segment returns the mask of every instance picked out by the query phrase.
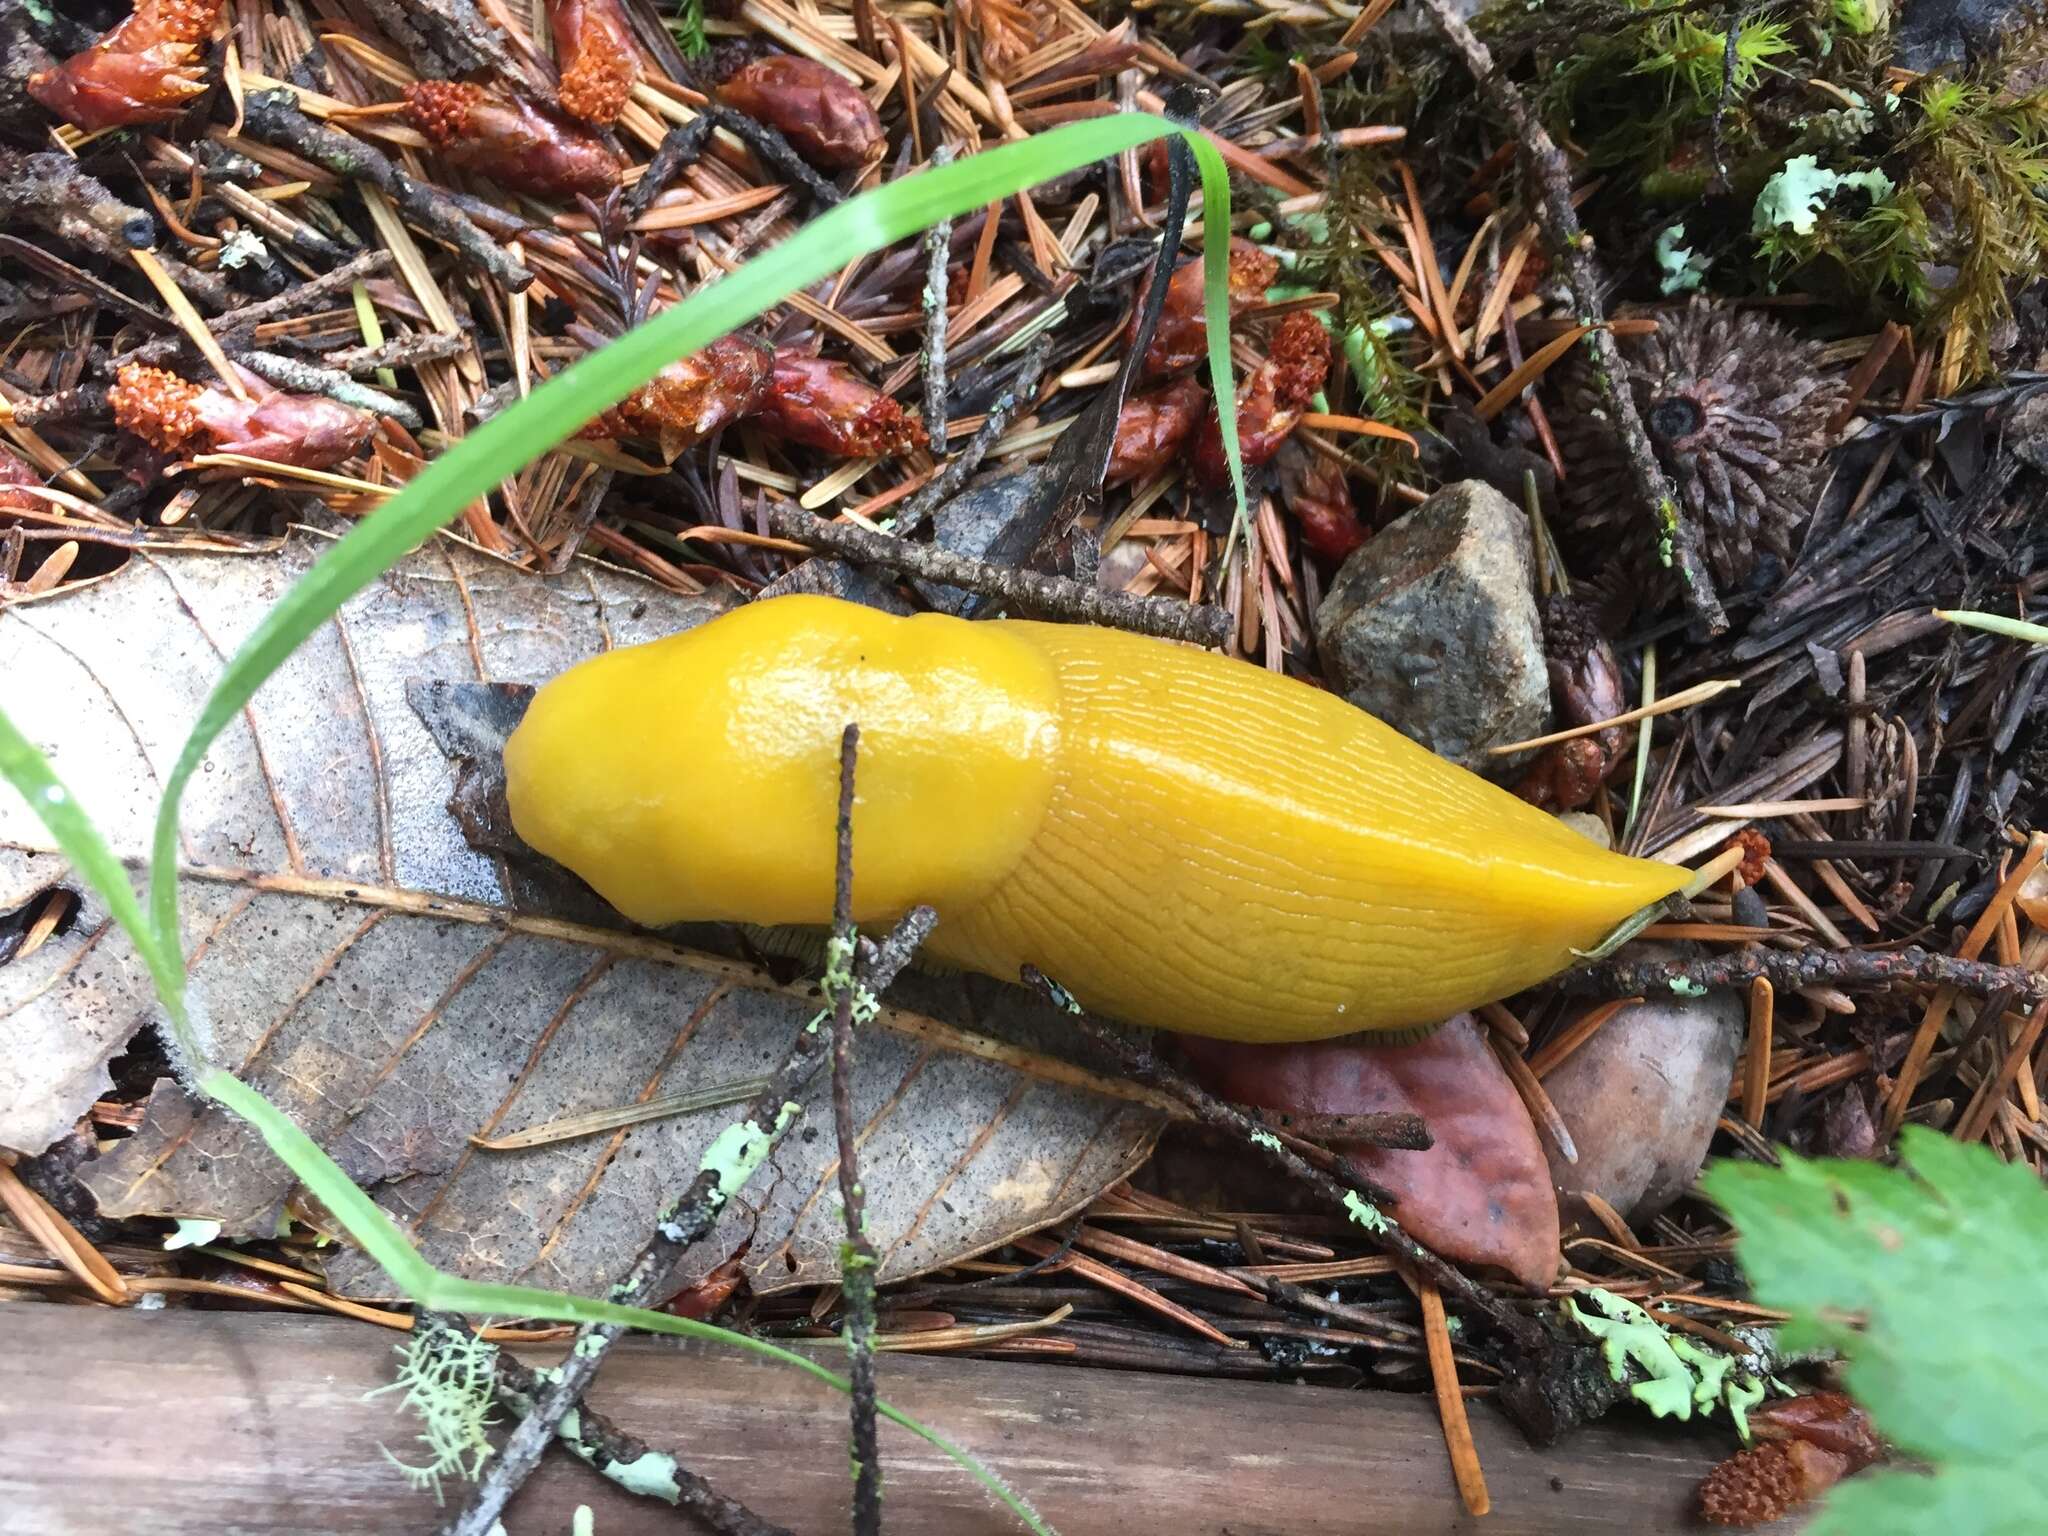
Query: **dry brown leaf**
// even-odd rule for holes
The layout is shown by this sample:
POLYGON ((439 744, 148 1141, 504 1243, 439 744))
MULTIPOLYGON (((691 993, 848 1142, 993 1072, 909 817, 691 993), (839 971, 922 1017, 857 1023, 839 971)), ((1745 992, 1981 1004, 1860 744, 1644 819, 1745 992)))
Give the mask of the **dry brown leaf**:
MULTIPOLYGON (((447 808, 455 771, 406 698, 409 682, 538 681, 607 645, 636 642, 703 620, 719 608, 591 563, 544 581, 442 542, 410 558, 303 646, 214 750, 187 799, 184 915, 192 978, 219 1058, 284 1106, 406 1226, 435 1263, 472 1277, 600 1291, 631 1261, 663 1196, 687 1183, 704 1148, 736 1111, 716 1108, 516 1153, 475 1150, 469 1136, 766 1074, 817 1007, 812 989, 624 927, 590 896, 531 881, 471 848, 447 808)), ((893 1008, 862 1038, 855 1092, 873 1231, 887 1279, 918 1273, 1068 1214, 1142 1161, 1160 1121, 1154 1110, 1031 1048, 1034 1017, 989 1017, 975 1029, 893 1008)), ((11 716, 46 751, 122 857, 139 861, 159 783, 225 656, 321 547, 302 532, 279 557, 138 556, 120 575, 71 595, 0 612, 0 668, 11 716)), ((109 1084, 105 1064, 152 1013, 151 993, 128 947, 89 893, 74 921, 25 959, 0 969, 0 1144, 31 1153, 62 1134, 109 1084)), ((216 1218, 232 1233, 269 1234, 293 1189, 288 1174, 235 1119, 159 1082, 144 1126, 85 1171, 104 1212, 216 1218)), ((820 1080, 800 1124, 698 1252, 686 1284, 741 1246, 762 1290, 835 1277, 842 1224, 832 1193, 834 1144, 820 1080)), ((66 878, 66 866, 26 807, 11 795, 0 806, 0 912, 17 908, 66 878)), ((377 1269, 346 1252, 329 1263, 335 1285, 358 1295, 385 1288, 377 1269)), ((909 990, 952 1019, 969 1018, 961 984, 928 979, 909 990)))

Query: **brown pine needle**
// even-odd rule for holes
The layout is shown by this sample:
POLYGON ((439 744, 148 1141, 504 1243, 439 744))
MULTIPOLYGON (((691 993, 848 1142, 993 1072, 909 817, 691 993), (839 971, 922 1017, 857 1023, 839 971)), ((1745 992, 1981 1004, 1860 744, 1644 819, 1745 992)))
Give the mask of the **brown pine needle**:
POLYGON ((1427 1277, 1417 1277, 1416 1284, 1421 1303, 1428 1357, 1443 1430, 1459 1494, 1469 1514, 1478 1518, 1490 1512, 1490 1499, 1460 1390, 1444 1307, 1436 1284, 1427 1277))
POLYGON ((1528 387, 1539 379, 1594 327, 1579 324, 1552 340, 1530 355, 1502 381, 1488 390, 1472 409, 1482 421, 1492 421, 1528 387))
POLYGON ((1641 1003, 1643 999, 1639 996, 1610 1001, 1594 1007, 1568 1025, 1544 1045, 1528 1062, 1529 1071, 1539 1080, 1547 1076, 1621 1011, 1641 1003))
MULTIPOLYGON (((1888 1143, 1897 1133, 1957 994, 1952 986, 1939 987, 1930 1001, 1896 1077, 1890 1100, 1886 1103, 1880 1135, 1888 1143)), ((1981 953, 2026 881, 2048 853, 2048 833, 2036 832, 2029 840, 2025 854, 2003 882, 1958 949, 1957 958, 1973 961, 1981 953)))
POLYGON ((1576 1164, 1578 1160, 1577 1148, 1569 1130, 1526 1060, 1502 1039, 1490 1036, 1490 1044, 1537 1126, 1547 1134, 1567 1163, 1576 1164))
POLYGON ((1743 1102, 1743 1118, 1760 1132, 1767 1100, 1774 1022, 1774 987, 1767 977, 1757 977, 1752 982, 1749 995, 1749 1029, 1745 1062, 1743 1102))
POLYGON ((1610 718, 1531 739, 1489 748, 1489 756, 1504 756, 1547 746, 1658 716, 1701 703, 1742 686, 1741 680, 1732 678, 1706 681, 1656 701, 1610 718))
POLYGON ((163 299, 176 321, 230 391, 246 403, 251 397, 239 374, 189 300, 152 251, 145 249, 133 249, 130 254, 137 266, 163 299))
POLYGON ((23 1183, 11 1162, 0 1160, 0 1201, 19 1226, 103 1302, 119 1306, 130 1300, 128 1284, 101 1253, 38 1193, 23 1183))

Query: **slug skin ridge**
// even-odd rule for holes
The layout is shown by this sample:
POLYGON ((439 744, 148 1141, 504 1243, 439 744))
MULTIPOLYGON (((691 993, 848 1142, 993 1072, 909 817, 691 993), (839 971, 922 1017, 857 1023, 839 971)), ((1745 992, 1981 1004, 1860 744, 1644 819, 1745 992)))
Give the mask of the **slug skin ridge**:
POLYGON ((591 659, 543 687, 505 750, 514 827, 636 921, 829 922, 839 734, 849 721, 862 726, 854 823, 856 921, 881 925, 921 901, 939 910, 932 957, 1012 981, 1027 961, 1059 980, 1090 1010, 1144 1026, 1275 1043, 1424 1026, 1552 975, 1629 914, 1681 887, 1686 870, 1608 853, 1525 802, 1432 754, 1339 698, 1234 659, 1092 626, 889 616, 832 598, 794 595, 748 606, 684 634, 591 659))

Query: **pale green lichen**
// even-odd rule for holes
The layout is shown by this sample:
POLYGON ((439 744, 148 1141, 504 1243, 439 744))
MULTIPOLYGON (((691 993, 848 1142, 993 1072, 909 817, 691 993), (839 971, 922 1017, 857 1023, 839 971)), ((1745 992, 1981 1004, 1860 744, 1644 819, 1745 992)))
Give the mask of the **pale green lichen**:
POLYGON ((1668 1331, 1638 1305, 1595 1286, 1582 1294, 1598 1311, 1582 1310, 1571 1297, 1563 1302, 1564 1313, 1599 1341, 1611 1376, 1617 1382, 1627 1381, 1633 1370, 1645 1377, 1630 1388, 1631 1395, 1660 1417, 1689 1420, 1696 1408, 1704 1415, 1723 1407, 1745 1440, 1748 1436, 1747 1410, 1764 1396, 1765 1386, 1747 1373, 1737 1373, 1735 1359, 1668 1331))
POLYGON ((1711 260, 1682 245, 1687 230, 1683 222, 1672 224, 1659 234, 1654 249, 1655 258, 1661 271, 1660 290, 1667 297, 1700 289, 1711 260))
POLYGON ((473 1333, 420 1327, 396 1350, 401 1362, 395 1381, 366 1395, 371 1398, 393 1390, 403 1391, 402 1407, 417 1415, 422 1427, 417 1439, 430 1453, 422 1464, 407 1463, 380 1444, 382 1453, 416 1489, 429 1489, 441 1503, 443 1478, 456 1475, 472 1482, 493 1450, 487 1431, 491 1425, 497 1349, 473 1333))
POLYGON ((1253 1130, 1249 1136, 1253 1144, 1274 1152, 1285 1150, 1283 1144, 1277 1136, 1265 1130, 1253 1130))
POLYGON ((715 1184, 708 1197, 714 1207, 720 1206, 746 1183, 765 1161, 777 1141, 803 1108, 796 1102, 784 1102, 771 1129, 763 1130, 747 1118, 730 1125, 716 1137, 700 1158, 699 1172, 713 1174, 715 1184))
POLYGON ((1895 184, 1879 169, 1842 173, 1820 166, 1817 155, 1808 154, 1793 157, 1767 181, 1755 204, 1752 232, 1763 237, 1782 227, 1795 235, 1811 235, 1831 197, 1843 187, 1864 191, 1873 203, 1881 203, 1891 196, 1895 184))
POLYGON ((1379 1209, 1354 1191, 1345 1191, 1345 1207, 1352 1219, 1369 1231, 1383 1234, 1391 1230, 1391 1224, 1379 1209))
POLYGON ((681 1494, 677 1463, 674 1457, 665 1453, 649 1450, 633 1462, 613 1461, 603 1469, 606 1476, 627 1491, 661 1500, 672 1505, 679 1503, 681 1494))
POLYGON ((1708 989, 1702 984, 1685 977, 1681 976, 1672 978, 1669 983, 1669 989, 1677 996, 1693 998, 1704 996, 1708 989))

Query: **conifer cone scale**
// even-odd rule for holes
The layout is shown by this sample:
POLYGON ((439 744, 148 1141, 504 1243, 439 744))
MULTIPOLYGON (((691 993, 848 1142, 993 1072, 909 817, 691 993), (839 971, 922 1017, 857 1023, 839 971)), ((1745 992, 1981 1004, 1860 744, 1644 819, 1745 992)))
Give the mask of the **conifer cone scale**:
MULTIPOLYGON (((1622 342, 1631 389, 1658 457, 1677 491, 1680 515, 1694 523, 1716 584, 1731 592, 1746 583, 1764 551, 1789 561, 1826 477, 1831 421, 1847 397, 1840 379, 1826 371, 1822 349, 1761 314, 1696 299, 1684 308, 1661 313, 1657 333, 1622 342)), ((1567 474, 1562 490, 1565 533, 1610 618, 1626 619, 1635 608, 1659 605, 1675 591, 1654 538, 1632 506, 1611 491, 1627 470, 1622 448, 1589 369, 1576 367, 1568 378, 1560 441, 1567 474)))

